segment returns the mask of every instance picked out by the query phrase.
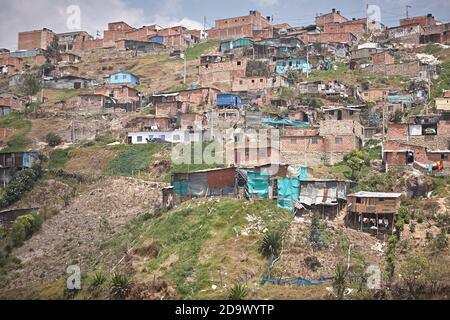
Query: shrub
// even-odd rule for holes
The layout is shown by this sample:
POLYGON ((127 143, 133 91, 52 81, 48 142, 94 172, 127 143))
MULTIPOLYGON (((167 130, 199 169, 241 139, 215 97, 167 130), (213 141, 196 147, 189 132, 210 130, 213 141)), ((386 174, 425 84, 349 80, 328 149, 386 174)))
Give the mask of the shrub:
POLYGON ((347 269, 346 268, 342 263, 339 263, 336 267, 334 280, 333 285, 333 289, 334 289, 336 293, 337 299, 341 300, 344 298, 344 294, 346 286, 347 269))
POLYGON ((89 288, 89 290, 93 291, 99 288, 107 281, 107 277, 102 273, 101 272, 97 272, 92 279, 89 288))
POLYGON ((10 242, 12 246, 17 247, 23 244, 23 242, 31 237, 33 233, 40 229, 43 221, 42 216, 38 213, 34 213, 36 214, 31 214, 18 217, 14 222, 11 229, 9 236, 10 242))
POLYGON ((278 257, 281 252, 282 244, 282 235, 280 232, 276 231, 272 231, 265 234, 262 240, 260 247, 260 252, 264 257, 269 258, 274 257, 278 257))
POLYGON ((441 228, 441 232, 438 234, 434 240, 434 247, 438 250, 443 250, 447 248, 448 247, 448 243, 447 232, 446 228, 441 228))
POLYGON ((416 224, 415 223, 411 223, 410 226, 410 231, 411 233, 415 233, 416 229, 416 224))
POLYGON ((36 181, 40 178, 42 174, 42 170, 40 165, 38 164, 29 169, 25 169, 18 172, 4 190, 3 196, 0 199, 0 207, 3 208, 8 206, 14 203, 20 199, 24 193, 30 191, 33 187, 36 181))
POLYGON ((110 292, 112 296, 116 299, 125 299, 130 289, 130 283, 129 279, 126 275, 118 274, 115 273, 112 278, 111 282, 110 292))
POLYGON ((422 214, 420 214, 417 219, 417 221, 420 225, 421 224, 424 222, 425 218, 426 217, 422 214))
POLYGON ((322 238, 320 227, 320 219, 318 214, 314 214, 311 221, 309 236, 309 240, 314 250, 321 250, 325 245, 325 244, 322 238))
POLYGON ((402 239, 401 238, 401 233, 402 233, 404 229, 405 221, 401 218, 399 216, 395 224, 395 231, 397 239, 398 240, 402 239))
POLYGON ((228 300, 232 300, 236 301, 243 300, 247 297, 248 293, 247 287, 244 285, 239 284, 235 284, 234 286, 229 289, 228 294, 228 300))
POLYGON ((50 147, 55 147, 61 144, 62 142, 62 138, 59 136, 53 133, 48 133, 46 137, 46 141, 50 147))
POLYGON ((405 224, 409 224, 410 223, 411 217, 409 213, 408 208, 404 206, 400 206, 400 207, 398 211, 398 217, 403 220, 405 224))

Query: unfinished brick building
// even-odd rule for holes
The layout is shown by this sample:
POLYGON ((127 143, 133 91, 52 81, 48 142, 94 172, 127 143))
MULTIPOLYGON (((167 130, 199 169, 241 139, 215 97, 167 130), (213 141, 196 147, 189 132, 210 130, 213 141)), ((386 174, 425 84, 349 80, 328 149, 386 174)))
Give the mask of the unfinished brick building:
POLYGON ((271 28, 270 18, 262 16, 260 12, 253 9, 247 16, 236 17, 216 20, 214 28, 208 30, 208 39, 223 40, 246 37, 251 38, 259 38, 266 37, 271 38, 273 35, 273 31, 271 28))
POLYGON ((41 30, 36 30, 23 32, 19 32, 18 37, 18 50, 29 50, 39 48, 45 50, 49 46, 53 39, 56 35, 52 30, 45 28, 41 30))
POLYGON ((223 83, 227 84, 231 86, 234 78, 244 78, 246 74, 247 59, 228 59, 224 57, 218 56, 202 56, 199 71, 200 83, 202 86, 213 85, 217 83, 223 83))
POLYGON ((448 169, 450 165, 449 157, 450 153, 450 120, 443 120, 438 116, 417 116, 411 117, 407 123, 393 124, 389 124, 387 137, 383 147, 383 159, 386 166, 386 170, 395 167, 410 165, 418 165, 424 168, 436 170, 448 169))
POLYGON ((328 24, 339 23, 347 22, 349 20, 348 19, 341 15, 340 12, 333 8, 331 12, 329 13, 317 16, 315 20, 317 26, 321 28, 325 28, 323 27, 328 24))
POLYGON ((364 133, 364 129, 358 122, 350 120, 339 121, 335 120, 321 121, 320 126, 301 128, 287 128, 282 131, 280 138, 280 142, 281 158, 283 163, 303 164, 309 166, 315 166, 325 164, 334 164, 343 160, 344 155, 354 149, 358 149, 362 147, 364 133))

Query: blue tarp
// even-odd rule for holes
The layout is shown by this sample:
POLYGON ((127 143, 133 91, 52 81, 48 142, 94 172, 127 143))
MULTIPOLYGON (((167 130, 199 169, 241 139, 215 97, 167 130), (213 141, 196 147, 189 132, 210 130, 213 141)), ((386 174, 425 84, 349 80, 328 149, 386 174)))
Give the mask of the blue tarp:
POLYGON ((270 119, 264 119, 262 120, 262 124, 277 126, 281 126, 282 125, 286 126, 301 127, 307 127, 311 124, 308 122, 298 121, 294 121, 287 119, 272 119, 268 118, 270 119))
POLYGON ((249 172, 247 173, 248 181, 247 179, 248 191, 249 195, 248 193, 249 198, 253 198, 254 195, 257 194, 259 199, 260 198, 268 198, 269 181, 270 177, 269 175, 262 172, 249 172))
POLYGON ((299 177, 295 178, 278 179, 278 207, 286 209, 293 211, 294 209, 294 203, 299 200, 299 188, 300 184, 299 181, 299 177))
POLYGON ((37 159, 38 155, 38 153, 34 152, 25 152, 23 156, 23 167, 26 168, 30 168, 32 163, 31 158, 37 159))

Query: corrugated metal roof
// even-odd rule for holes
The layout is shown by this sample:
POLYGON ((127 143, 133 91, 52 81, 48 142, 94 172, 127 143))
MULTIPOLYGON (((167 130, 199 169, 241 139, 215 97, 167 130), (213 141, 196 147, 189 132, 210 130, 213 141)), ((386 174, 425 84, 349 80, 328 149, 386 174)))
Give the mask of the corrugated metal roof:
POLYGON ((348 196, 352 196, 364 198, 398 198, 403 194, 399 193, 391 193, 373 192, 362 191, 357 193, 348 195, 348 196))

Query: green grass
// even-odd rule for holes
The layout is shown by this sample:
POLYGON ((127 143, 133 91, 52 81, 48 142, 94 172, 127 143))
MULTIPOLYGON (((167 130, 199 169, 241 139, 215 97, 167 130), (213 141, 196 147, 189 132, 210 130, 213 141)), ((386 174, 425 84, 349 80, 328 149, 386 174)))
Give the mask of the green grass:
POLYGON ((70 158, 70 152, 73 148, 69 148, 65 149, 57 149, 52 152, 49 159, 48 165, 48 169, 51 170, 58 170, 63 169, 70 158))
POLYGON ((216 41, 210 41, 206 42, 197 44, 193 47, 187 49, 187 53, 186 57, 187 61, 192 61, 200 58, 201 55, 219 45, 220 44, 216 41))
POLYGON ((343 76, 349 71, 349 67, 348 64, 342 63, 337 63, 337 68, 335 71, 334 69, 328 70, 315 71, 311 73, 309 77, 309 81, 323 80, 334 79, 338 79, 343 76))
POLYGON ((450 177, 446 176, 446 177, 437 177, 432 176, 431 178, 433 185, 434 193, 441 197, 448 198, 450 195, 450 177))
POLYGON ((434 81, 433 80, 432 91, 432 98, 442 97, 442 95, 444 90, 449 90, 450 88, 450 62, 445 62, 440 66, 442 67, 441 72, 439 75, 439 78, 434 81))
POLYGON ((7 116, 0 118, 0 128, 6 128, 15 129, 15 134, 7 139, 7 147, 1 151, 4 152, 19 152, 23 151, 28 147, 29 143, 27 136, 31 130, 32 124, 30 120, 24 118, 23 114, 14 113, 7 116))
POLYGON ((242 230, 250 224, 246 218, 247 214, 258 216, 270 231, 277 230, 282 232, 286 229, 292 218, 291 214, 285 210, 277 208, 276 203, 268 201, 261 201, 250 203, 234 199, 222 199, 217 201, 203 203, 187 202, 172 211, 150 218, 146 222, 139 221, 135 222, 133 227, 127 229, 121 237, 117 237, 105 246, 122 247, 134 239, 141 239, 141 243, 146 239, 151 238, 160 249, 157 257, 148 263, 140 277, 146 277, 152 278, 151 273, 158 272, 162 274, 163 278, 174 286, 182 298, 193 299, 205 297, 204 291, 210 291, 213 282, 212 277, 219 269, 228 270, 246 268, 230 264, 230 256, 243 254, 238 250, 243 250, 256 265, 252 270, 256 273, 256 277, 261 277, 265 267, 265 261, 258 252, 259 243, 263 234, 240 235, 236 237, 242 230), (212 251, 206 254, 204 250, 207 246, 212 251), (226 244, 233 241, 231 246, 226 244), (223 250, 214 250, 219 247, 223 250))
POLYGON ((107 170, 107 174, 122 176, 132 176, 138 174, 139 171, 146 171, 154 157, 153 156, 163 149, 167 145, 157 144, 147 144, 143 145, 120 145, 111 147, 117 151, 117 155, 110 162, 107 170))
POLYGON ((87 88, 83 88, 81 89, 44 89, 44 94, 50 101, 59 102, 66 102, 71 99, 76 97, 81 94, 86 93, 90 91, 91 90, 87 88))

